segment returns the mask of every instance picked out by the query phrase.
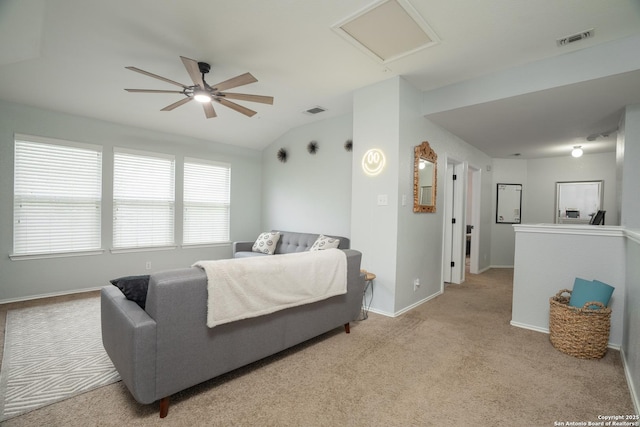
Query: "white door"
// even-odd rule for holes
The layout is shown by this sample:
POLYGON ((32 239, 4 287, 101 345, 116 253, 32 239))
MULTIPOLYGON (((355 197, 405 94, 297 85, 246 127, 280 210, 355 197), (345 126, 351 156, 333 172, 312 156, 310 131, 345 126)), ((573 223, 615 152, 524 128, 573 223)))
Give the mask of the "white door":
POLYGON ((470 248, 470 258, 469 256, 470 265, 469 272, 473 274, 479 274, 479 232, 480 216, 481 170, 469 165, 468 170, 467 202, 468 212, 466 224, 471 225, 470 248))
POLYGON ((466 238, 465 227, 464 206, 465 188, 463 176, 464 168, 462 164, 448 158, 445 176, 445 228, 443 265, 444 279, 445 282, 459 284, 463 282, 465 269, 465 242, 466 238))
POLYGON ((454 172, 454 168, 452 164, 447 163, 445 172, 444 205, 444 228, 445 226, 444 235, 443 262, 444 283, 452 283, 452 269, 451 265, 452 261, 453 226, 452 221, 453 216, 454 200, 453 192, 455 191, 453 178, 454 172))

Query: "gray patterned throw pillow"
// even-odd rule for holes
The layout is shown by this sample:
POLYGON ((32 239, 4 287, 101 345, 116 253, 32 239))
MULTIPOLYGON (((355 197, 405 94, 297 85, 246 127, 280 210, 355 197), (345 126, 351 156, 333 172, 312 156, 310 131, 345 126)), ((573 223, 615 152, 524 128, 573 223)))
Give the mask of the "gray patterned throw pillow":
POLYGON ((252 252, 258 252, 266 254, 273 255, 280 236, 280 232, 265 232, 260 234, 260 235, 255 242, 252 248, 252 252))
POLYGON ((315 251, 329 249, 334 248, 338 248, 340 241, 340 239, 335 238, 327 236, 321 234, 316 240, 309 250, 310 251, 315 251))

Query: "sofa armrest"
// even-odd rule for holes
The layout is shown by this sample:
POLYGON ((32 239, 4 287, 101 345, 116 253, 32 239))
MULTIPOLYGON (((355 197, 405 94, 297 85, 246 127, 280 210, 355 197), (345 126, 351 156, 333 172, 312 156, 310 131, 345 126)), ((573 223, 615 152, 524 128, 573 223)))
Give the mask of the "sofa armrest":
POLYGON ((240 252, 248 252, 252 251, 252 249, 254 242, 252 241, 240 241, 236 242, 233 242, 232 248, 232 252, 235 256, 235 253, 240 252))
POLYGON ((156 357, 156 322, 136 303, 127 299, 121 291, 115 286, 106 286, 101 289, 101 324, 103 345, 124 383, 138 402, 148 404, 157 400, 155 395, 156 357))
POLYGON ((362 300, 365 287, 365 275, 360 270, 362 254, 360 251, 351 249, 343 249, 347 257, 347 263, 348 273, 347 282, 348 286, 347 293, 348 302, 347 305, 350 309, 347 322, 355 320, 359 318, 362 304, 362 300))

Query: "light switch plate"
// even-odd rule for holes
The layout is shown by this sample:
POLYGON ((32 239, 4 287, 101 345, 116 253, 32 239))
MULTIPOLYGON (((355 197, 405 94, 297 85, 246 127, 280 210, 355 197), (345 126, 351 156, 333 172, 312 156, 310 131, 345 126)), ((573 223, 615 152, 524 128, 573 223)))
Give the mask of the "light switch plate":
POLYGON ((384 206, 388 205, 388 195, 384 194, 382 195, 378 195, 378 200, 377 204, 380 206, 384 206))

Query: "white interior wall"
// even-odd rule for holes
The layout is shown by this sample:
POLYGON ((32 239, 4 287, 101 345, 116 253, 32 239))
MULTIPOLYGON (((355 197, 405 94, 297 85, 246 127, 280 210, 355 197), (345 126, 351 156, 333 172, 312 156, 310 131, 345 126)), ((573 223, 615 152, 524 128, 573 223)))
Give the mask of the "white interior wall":
POLYGON ((640 253, 640 197, 638 197, 638 184, 640 180, 640 172, 638 166, 640 162, 640 105, 627 106, 619 137, 623 150, 620 156, 622 162, 621 203, 621 210, 622 224, 628 230, 626 250, 626 305, 624 309, 624 331, 622 349, 625 370, 634 401, 636 413, 640 412, 640 312, 638 308, 640 304, 640 253))
MULTIPOLYGON (((398 192, 400 199, 396 204, 398 211, 398 223, 395 302, 394 313, 399 313, 439 293, 441 289, 442 279, 442 209, 438 209, 438 203, 441 207, 442 193, 439 186, 436 196, 436 213, 413 213, 414 147, 427 140, 434 150, 438 152, 428 130, 428 123, 420 113, 421 107, 421 93, 412 86, 405 79, 400 79, 399 95, 400 99, 399 160, 398 192), (420 286, 414 290, 414 279, 419 279, 420 286)), ((443 172, 442 159, 439 155, 437 169, 439 177, 443 172)), ((442 182, 440 177, 436 183, 442 182)))
MULTIPOLYGON (((442 282, 443 194, 442 182, 445 170, 444 162, 448 155, 471 164, 479 170, 491 165, 491 158, 423 117, 420 112, 420 94, 402 78, 393 78, 357 91, 354 97, 354 149, 353 169, 352 238, 355 247, 363 251, 363 267, 377 273, 372 310, 389 315, 396 315, 440 292, 442 282), (436 213, 412 213, 413 178, 413 147, 427 140, 438 155, 438 193, 436 197, 436 213), (382 148, 387 156, 387 169, 380 175, 372 177, 363 173, 359 163, 368 148, 382 148), (387 195, 389 205, 377 206, 377 195, 387 195), (420 279, 421 287, 416 291, 412 290, 414 278, 420 279), (402 195, 407 195, 407 204, 402 204, 402 195)), ((485 175, 482 180, 480 236, 484 265, 488 267, 490 246, 489 216, 491 211, 490 198, 491 179, 485 175)))
POLYGON ((522 224, 553 223, 555 208, 555 189, 557 181, 581 181, 604 180, 604 202, 603 207, 606 211, 606 225, 619 225, 616 220, 618 213, 616 199, 617 192, 616 171, 616 153, 603 153, 601 154, 586 154, 579 158, 574 158, 569 155, 561 157, 524 160, 514 159, 494 159, 492 198, 493 202, 491 247, 492 267, 512 267, 515 250, 515 235, 511 224, 495 224, 496 183, 523 184, 522 224))
POLYGON ((604 180, 604 197, 602 209, 606 210, 605 220, 607 225, 619 225, 617 220, 618 216, 616 200, 616 157, 615 152, 596 154, 586 154, 579 158, 573 158, 568 152, 566 156, 560 157, 528 160, 526 166, 528 176, 527 183, 528 190, 526 196, 528 210, 524 223, 554 223, 556 194, 555 190, 556 182, 569 181, 591 181, 604 180))
POLYGON ((636 413, 640 413, 640 310, 637 309, 640 307, 640 264, 638 261, 640 258, 640 232, 629 232, 626 244, 626 289, 623 328, 622 352, 628 383, 631 391, 635 406, 636 413))
POLYGON ((398 180, 400 164, 399 145, 399 122, 400 106, 399 93, 400 79, 396 77, 354 92, 353 123, 353 132, 354 142, 352 170, 351 236, 353 247, 363 252, 362 267, 375 273, 374 291, 371 306, 372 311, 393 315, 395 309, 397 244, 398 234, 398 180), (379 174, 374 176, 368 175, 363 171, 361 163, 366 151, 374 148, 382 151, 386 157, 386 165, 379 174), (387 205, 378 205, 378 196, 386 196, 387 205))
POLYGON ((424 93, 423 113, 425 115, 538 91, 640 69, 640 55, 636 54, 640 41, 640 36, 634 36, 605 43, 585 49, 579 50, 489 74, 478 78, 435 89, 424 93))
POLYGON ((290 130, 272 143, 262 153, 262 178, 261 189, 264 200, 264 206, 262 214, 262 230, 276 229, 290 231, 331 234, 350 237, 351 207, 351 183, 352 153, 345 150, 344 145, 346 141, 352 139, 352 115, 349 114, 316 122, 290 130), (288 154, 287 161, 283 163, 277 159, 277 151, 284 147, 288 154), (306 150, 310 141, 316 141, 319 147, 316 154, 312 155, 306 150))
POLYGON ((609 343, 618 349, 622 343, 623 329, 623 313, 625 305, 625 236, 620 227, 599 227, 583 225, 584 230, 578 234, 569 225, 515 225, 517 245, 513 285, 512 325, 540 331, 548 332, 549 324, 549 298, 563 289, 572 289, 576 277, 588 280, 599 280, 615 288, 609 307, 612 309, 609 343))
POLYGON ((528 193, 531 189, 527 177, 527 161, 518 159, 493 159, 492 204, 492 213, 491 228, 492 232, 491 241, 491 267, 513 267, 514 263, 515 245, 515 232, 512 224, 500 223, 496 223, 496 216, 497 184, 522 184, 522 198, 521 219, 522 223, 528 223, 530 204, 525 201, 528 193))
POLYGON ((624 157, 622 173, 622 179, 621 224, 631 229, 636 229, 640 228, 640 198, 638 194, 638 190, 640 186, 640 151, 640 103, 626 108, 624 120, 624 157))

